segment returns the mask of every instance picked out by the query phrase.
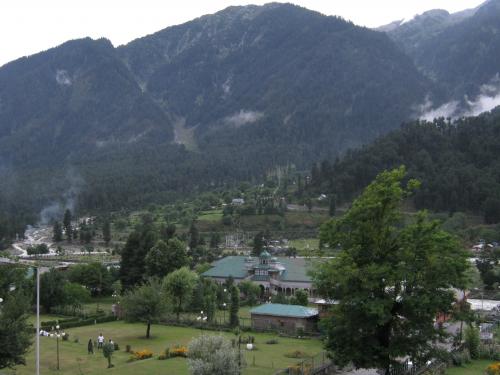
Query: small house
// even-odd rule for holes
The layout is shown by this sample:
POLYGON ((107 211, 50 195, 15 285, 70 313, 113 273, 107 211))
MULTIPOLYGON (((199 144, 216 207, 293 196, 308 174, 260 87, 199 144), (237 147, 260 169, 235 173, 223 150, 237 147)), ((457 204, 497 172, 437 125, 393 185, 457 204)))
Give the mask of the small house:
POLYGON ((305 332, 313 332, 317 331, 317 324, 319 317, 317 309, 296 305, 274 304, 264 304, 255 308, 250 311, 252 328, 257 331, 272 330, 282 331, 290 333, 305 332))

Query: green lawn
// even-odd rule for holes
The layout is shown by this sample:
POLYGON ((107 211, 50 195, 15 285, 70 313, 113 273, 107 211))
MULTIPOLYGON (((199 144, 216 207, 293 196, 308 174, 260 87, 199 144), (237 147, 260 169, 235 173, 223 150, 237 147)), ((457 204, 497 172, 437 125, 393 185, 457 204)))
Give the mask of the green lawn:
POLYGON ((304 239, 300 239, 290 240, 289 242, 289 246, 294 247, 299 251, 310 250, 318 250, 319 246, 319 239, 317 238, 308 238, 304 239))
POLYGON ((219 222, 222 218, 223 217, 222 210, 210 210, 201 212, 197 219, 201 221, 214 222, 219 222))
POLYGON ((485 368, 490 364, 494 362, 490 360, 478 360, 466 365, 458 367, 451 367, 446 370, 446 375, 480 375, 485 373, 485 368))
MULTIPOLYGON (((122 322, 112 322, 99 325, 74 328, 67 330, 70 335, 70 341, 59 342, 60 350, 60 371, 56 371, 56 340, 52 338, 41 337, 41 374, 59 374, 63 375, 84 374, 88 375, 105 373, 126 374, 134 375, 146 373, 151 375, 158 374, 187 374, 187 360, 179 358, 160 361, 155 358, 161 351, 176 344, 187 345, 192 338, 202 334, 217 334, 216 332, 206 331, 190 328, 154 325, 151 330, 153 337, 147 341, 144 337, 146 327, 142 324, 129 324, 122 322), (87 355, 87 343, 90 338, 96 339, 101 331, 107 340, 111 338, 120 345, 120 350, 115 353, 113 358, 114 368, 106 371, 106 361, 101 352, 91 355, 87 355), (129 356, 124 350, 127 344, 132 346, 133 350, 149 349, 153 351, 155 355, 153 359, 136 362, 127 362, 129 356), (75 337, 79 337, 79 343, 74 342, 75 337)), ((251 333, 255 338, 258 351, 244 351, 247 365, 242 374, 249 375, 271 375, 278 369, 294 364, 297 360, 284 357, 285 353, 295 350, 300 350, 312 355, 322 352, 322 344, 319 340, 313 339, 305 340, 281 338, 273 334, 263 334, 251 333), (280 342, 275 345, 264 344, 270 338, 276 338, 280 342)), ((34 349, 27 355, 27 366, 20 366, 6 374, 22 375, 34 373, 34 349)), ((226 337, 235 338, 233 333, 223 333, 226 337)))

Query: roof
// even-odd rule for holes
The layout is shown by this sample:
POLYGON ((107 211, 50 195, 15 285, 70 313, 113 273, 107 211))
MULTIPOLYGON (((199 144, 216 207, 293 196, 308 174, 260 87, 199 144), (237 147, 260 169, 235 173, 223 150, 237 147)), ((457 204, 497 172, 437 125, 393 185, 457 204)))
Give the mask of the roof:
POLYGON ((266 315, 287 317, 304 318, 309 318, 318 315, 318 309, 297 305, 273 304, 264 304, 255 308, 250 311, 251 314, 266 315))
POLYGON ((231 276, 236 279, 239 278, 244 278, 248 275, 245 266, 245 257, 241 256, 228 256, 217 261, 212 264, 212 268, 202 274, 203 276, 214 277, 220 277, 227 278, 231 276))
POLYGON ((265 250, 263 251, 262 251, 259 257, 262 258, 270 259, 271 258, 271 254, 265 250))
MULTIPOLYGON (((212 277, 228 278, 230 276, 236 279, 241 279, 250 275, 247 272, 244 256, 228 256, 212 263, 212 268, 202 274, 203 276, 212 277)), ((311 261, 305 258, 298 258, 278 257, 278 261, 286 268, 281 275, 280 280, 285 281, 304 282, 306 283, 311 282, 311 278, 308 274, 311 261)))

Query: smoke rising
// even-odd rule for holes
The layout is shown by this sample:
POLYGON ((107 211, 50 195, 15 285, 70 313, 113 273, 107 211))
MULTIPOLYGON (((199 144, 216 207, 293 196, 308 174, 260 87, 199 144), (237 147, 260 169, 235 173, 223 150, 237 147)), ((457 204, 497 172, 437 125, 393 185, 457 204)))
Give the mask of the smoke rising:
POLYGON ((75 212, 78 196, 82 190, 84 185, 84 180, 78 172, 73 168, 69 168, 66 173, 65 179, 69 186, 62 195, 60 200, 52 203, 41 210, 40 215, 39 223, 45 225, 55 220, 61 220, 66 209, 75 212))
POLYGON ((473 99, 469 99, 466 95, 462 101, 454 100, 444 104, 436 108, 432 108, 433 104, 427 97, 425 103, 419 106, 419 118, 424 120, 431 121, 435 118, 444 117, 454 120, 461 117, 476 116, 480 114, 491 110, 500 105, 500 78, 498 72, 488 83, 481 86, 479 95, 473 99))

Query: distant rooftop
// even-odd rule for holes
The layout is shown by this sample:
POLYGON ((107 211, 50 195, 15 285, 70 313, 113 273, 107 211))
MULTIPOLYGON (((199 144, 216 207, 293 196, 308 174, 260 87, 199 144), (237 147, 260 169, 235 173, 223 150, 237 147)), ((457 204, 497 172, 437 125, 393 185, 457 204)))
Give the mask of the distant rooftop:
POLYGON ((264 304, 255 308, 250 311, 251 314, 267 315, 300 318, 307 318, 312 317, 318 315, 318 309, 297 305, 273 304, 264 304))

